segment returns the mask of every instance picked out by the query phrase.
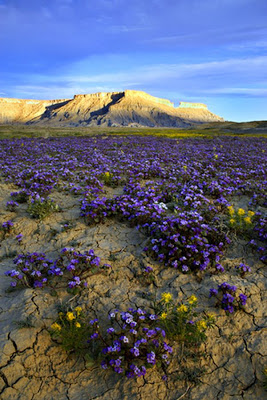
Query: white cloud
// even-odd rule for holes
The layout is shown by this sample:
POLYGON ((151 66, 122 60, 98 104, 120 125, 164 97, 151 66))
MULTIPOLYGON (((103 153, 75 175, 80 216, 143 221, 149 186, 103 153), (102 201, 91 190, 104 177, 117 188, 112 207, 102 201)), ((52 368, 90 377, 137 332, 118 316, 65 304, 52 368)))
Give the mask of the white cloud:
POLYGON ((260 74, 267 77, 266 73, 267 69, 267 56, 260 56, 260 57, 236 59, 230 59, 219 61, 215 61, 200 63, 184 64, 163 64, 149 65, 124 71, 120 71, 112 73, 108 73, 88 75, 77 74, 69 75, 61 75, 51 80, 73 83, 108 83, 135 84, 149 82, 161 79, 178 79, 201 76, 207 76, 208 78, 222 74, 225 76, 238 76, 240 79, 243 76, 251 75, 260 74))
POLYGON ((203 94, 216 94, 241 95, 245 95, 261 97, 267 96, 267 87, 265 88, 250 88, 228 87, 226 88, 222 88, 206 90, 202 90, 203 94))
MULTIPOLYGON (((38 75, 22 76, 25 84, 13 87, 12 92, 17 97, 54 98, 71 98, 74 94, 83 93, 91 93, 99 91, 115 91, 127 89, 140 89, 149 91, 152 87, 154 92, 166 92, 174 90, 184 94, 184 97, 207 95, 208 96, 221 94, 254 96, 262 97, 266 96, 267 76, 267 56, 239 59, 231 59, 189 64, 184 63, 178 64, 156 64, 122 70, 117 72, 96 74, 84 73, 58 73, 53 76, 38 75)), ((80 63, 79 71, 88 71, 88 61, 84 60, 86 64, 80 63)), ((5 85, 1 87, 6 90, 5 85)))

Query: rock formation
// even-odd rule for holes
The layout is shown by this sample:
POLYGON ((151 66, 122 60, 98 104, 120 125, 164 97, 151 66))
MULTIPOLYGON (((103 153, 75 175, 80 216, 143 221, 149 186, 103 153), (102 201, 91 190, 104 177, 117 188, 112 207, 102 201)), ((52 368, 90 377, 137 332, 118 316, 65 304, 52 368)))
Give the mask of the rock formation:
POLYGON ((10 99, 4 98, 0 99, 0 124, 13 123, 24 123, 45 126, 95 126, 99 125, 108 126, 120 126, 139 127, 143 126, 154 127, 187 127, 196 123, 223 121, 223 119, 212 113, 208 109, 206 105, 198 103, 193 103, 181 102, 179 107, 174 107, 174 104, 168 100, 154 97, 142 91, 127 90, 120 92, 111 92, 105 93, 101 92, 92 94, 75 95, 73 99, 49 100, 30 100, 10 99))

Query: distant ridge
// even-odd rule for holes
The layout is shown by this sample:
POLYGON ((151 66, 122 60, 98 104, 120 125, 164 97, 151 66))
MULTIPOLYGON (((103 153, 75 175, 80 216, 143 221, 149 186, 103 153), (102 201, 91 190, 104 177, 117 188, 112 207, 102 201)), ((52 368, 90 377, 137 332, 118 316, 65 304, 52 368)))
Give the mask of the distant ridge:
POLYGON ((185 128, 195 124, 224 121, 222 118, 210 112, 205 104, 199 103, 180 102, 179 107, 174 107, 174 104, 168 100, 155 97, 141 91, 127 90, 120 92, 100 92, 92 94, 87 94, 75 95, 73 99, 45 100, 26 100, 20 99, 0 98, 0 124, 31 124, 43 126, 67 127, 84 126, 117 126, 140 127, 144 126, 153 127, 176 127, 185 128))

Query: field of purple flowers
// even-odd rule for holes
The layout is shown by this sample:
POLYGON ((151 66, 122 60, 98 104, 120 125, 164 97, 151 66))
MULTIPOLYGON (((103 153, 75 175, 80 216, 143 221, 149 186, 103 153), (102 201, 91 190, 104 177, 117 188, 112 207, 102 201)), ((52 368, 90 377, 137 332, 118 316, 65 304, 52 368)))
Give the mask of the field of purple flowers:
POLYGON ((4 349, 11 340, 15 348, 0 363, 0 392, 4 399, 122 398, 145 399, 154 384, 154 398, 223 399, 264 399, 263 387, 266 350, 263 344, 264 321, 264 298, 267 257, 267 195, 267 141, 262 138, 241 138, 232 137, 170 139, 166 138, 97 136, 91 137, 1 140, 0 144, 1 238, 0 256, 2 277, 0 300, 3 332, 1 338, 4 349), (77 352, 77 364, 57 383, 69 360, 55 364, 56 353, 49 356, 50 368, 44 376, 40 375, 36 360, 48 357, 45 351, 38 353, 38 335, 48 347, 73 356, 77 352), (15 334, 10 319, 17 318, 18 304, 11 306, 12 301, 21 303, 24 322, 23 331, 32 330, 31 336, 15 334), (192 346, 198 349, 199 360, 196 368, 191 369, 192 357, 189 350, 192 346), (79 377, 86 372, 86 382, 95 388, 90 395, 79 377), (35 392, 30 383, 32 375, 36 377, 39 389, 35 392), (11 365, 20 371, 13 380, 8 369, 11 365), (28 352, 34 353, 35 362, 27 367, 28 352), (94 377, 104 373, 105 388, 94 377), (23 337, 28 344, 22 352, 18 343, 23 337), (35 304, 37 311, 27 311, 29 302, 35 304), (134 378, 133 389, 129 389, 128 378, 134 378), (25 388, 18 384, 22 379, 29 381, 25 388), (51 378, 48 389, 43 383, 51 378), (148 390, 141 390, 146 382, 148 390))

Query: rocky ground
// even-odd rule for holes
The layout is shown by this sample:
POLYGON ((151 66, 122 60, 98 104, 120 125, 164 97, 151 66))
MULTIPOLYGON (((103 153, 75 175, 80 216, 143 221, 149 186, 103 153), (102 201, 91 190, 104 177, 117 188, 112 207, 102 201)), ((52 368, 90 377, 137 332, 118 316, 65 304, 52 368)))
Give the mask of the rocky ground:
MULTIPOLYGON (((246 241, 239 237, 231 244, 223 261, 225 272, 218 275, 207 274, 201 282, 193 275, 185 275, 172 268, 165 268, 145 256, 142 250, 146 244, 146 237, 136 229, 112 219, 105 223, 88 227, 79 216, 80 209, 79 197, 54 191, 51 196, 61 207, 62 211, 54 214, 43 221, 33 220, 26 211, 27 205, 21 205, 16 213, 5 211, 4 207, 14 186, 1 184, 1 217, 3 221, 13 219, 15 231, 3 238, 0 249, 1 270, 0 291, 0 338, 2 351, 0 357, 0 399, 5 400, 33 400, 68 399, 72 400, 109 399, 163 399, 174 400, 183 399, 198 400, 203 399, 232 400, 263 400, 266 395, 263 386, 263 368, 267 365, 266 328, 264 306, 266 311, 266 270, 256 254, 252 254, 246 245, 246 241), (153 369, 144 377, 132 380, 102 369, 97 365, 87 366, 84 359, 69 355, 51 339, 48 330, 57 317, 57 303, 79 304, 100 316, 117 307, 124 309, 134 305, 148 307, 150 295, 154 295, 159 299, 162 292, 170 292, 174 298, 182 300, 194 294, 199 298, 199 311, 205 308, 216 314, 216 327, 208 332, 208 339, 205 344, 206 356, 200 361, 206 371, 200 376, 197 384, 172 379, 166 383, 160 377, 153 369), (95 275, 87 278, 88 286, 78 297, 68 294, 63 288, 58 290, 56 297, 48 288, 42 289, 25 288, 7 292, 11 279, 3 275, 5 271, 13 268, 14 255, 24 252, 44 252, 51 258, 58 256, 61 249, 67 246, 72 246, 81 251, 93 249, 102 262, 112 264, 112 270, 106 275, 95 275), (209 289, 229 280, 249 297, 244 311, 240 310, 229 316, 221 309, 214 308, 214 302, 209 297, 209 289), (154 267, 156 278, 154 284, 145 285, 139 274, 140 263, 154 267), (234 267, 241 262, 247 263, 253 271, 242 279, 234 267), (64 233, 62 226, 67 222, 71 223, 71 229, 64 233), (24 236, 20 244, 16 238, 20 232, 24 236)), ((108 198, 120 194, 120 188, 114 189, 106 188, 108 198)), ((169 371, 174 378, 177 367, 175 356, 169 371)))

